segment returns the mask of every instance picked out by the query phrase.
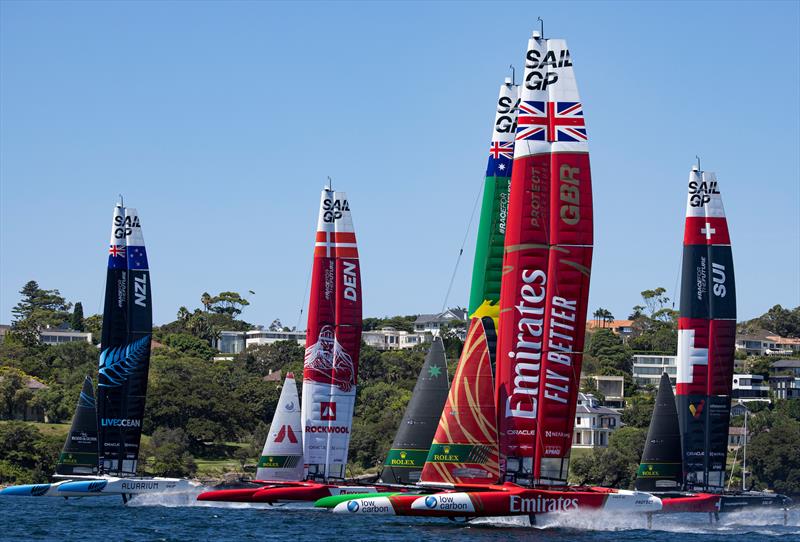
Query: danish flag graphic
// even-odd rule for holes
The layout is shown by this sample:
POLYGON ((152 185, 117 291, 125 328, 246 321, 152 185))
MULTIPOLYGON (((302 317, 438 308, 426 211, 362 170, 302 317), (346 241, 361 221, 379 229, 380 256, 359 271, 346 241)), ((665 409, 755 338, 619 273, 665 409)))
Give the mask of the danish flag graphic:
POLYGON ((280 429, 276 437, 274 442, 278 443, 282 443, 287 437, 290 443, 296 444, 298 441, 294 432, 290 425, 283 425, 280 429))
POLYGON ((336 402, 320 402, 320 420, 336 421, 336 402))

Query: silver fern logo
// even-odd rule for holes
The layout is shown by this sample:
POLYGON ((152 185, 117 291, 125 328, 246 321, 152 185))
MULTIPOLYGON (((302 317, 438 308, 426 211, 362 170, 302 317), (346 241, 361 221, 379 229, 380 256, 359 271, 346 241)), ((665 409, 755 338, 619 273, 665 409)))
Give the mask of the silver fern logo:
POLYGON ((101 353, 99 361, 99 386, 108 387, 119 387, 137 370, 140 365, 146 361, 150 343, 150 336, 149 334, 129 344, 106 349, 101 353))

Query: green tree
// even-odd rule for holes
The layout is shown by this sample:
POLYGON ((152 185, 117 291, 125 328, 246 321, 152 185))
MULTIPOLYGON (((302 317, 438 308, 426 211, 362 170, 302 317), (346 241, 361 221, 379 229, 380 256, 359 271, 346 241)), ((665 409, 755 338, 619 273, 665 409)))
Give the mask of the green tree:
POLYGON ((207 341, 189 334, 180 333, 166 335, 163 339, 163 343, 167 346, 186 356, 209 360, 215 355, 216 351, 211 347, 207 341))
POLYGON ((605 487, 632 488, 646 439, 646 430, 632 427, 624 427, 612 433, 609 439, 609 444, 607 448, 595 449, 591 453, 573 460, 570 466, 570 477, 579 484, 586 484, 601 485, 605 487))
POLYGON ((623 342, 621 338, 609 329, 600 329, 590 335, 590 340, 587 351, 593 358, 597 359, 601 368, 609 368, 626 373, 630 374, 632 367, 632 354, 630 350, 623 342))
POLYGON ((22 299, 11 311, 14 316, 13 331, 25 344, 34 344, 38 342, 38 332, 48 326, 57 326, 69 321, 71 304, 66 302, 57 289, 47 290, 41 289, 36 281, 28 281, 20 291, 22 299))
POLYGON ((763 315, 757 319, 757 323, 763 328, 776 334, 783 337, 800 337, 800 306, 790 310, 784 308, 780 305, 776 305, 771 308, 763 315))
POLYGON ((39 483, 46 481, 55 468, 55 464, 63 442, 58 437, 45 437, 33 426, 23 422, 14 421, 10 422, 0 422, 0 484, 39 483))
POLYGON ((9 367, 0 367, 0 408, 2 408, 1 414, 3 419, 14 419, 16 412, 20 411, 24 412, 28 402, 32 398, 32 394, 27 385, 29 377, 17 369, 9 367))
POLYGON ((81 332, 85 330, 84 316, 82 304, 81 302, 76 302, 74 306, 73 313, 71 319, 70 327, 75 330, 81 332))
POLYGON ((650 421, 654 407, 654 396, 650 394, 640 394, 632 397, 627 400, 625 409, 622 412, 622 422, 628 426, 644 429, 649 428, 650 421))
POLYGON ((768 379, 772 361, 766 357, 759 357, 750 359, 746 363, 747 369, 750 374, 754 374, 763 376, 764 378, 768 379))
POLYGON ((102 325, 103 319, 102 315, 98 314, 94 314, 84 319, 84 328, 86 332, 92 333, 92 342, 96 345, 100 343, 102 332, 102 325))
POLYGON ((239 293, 235 292, 225 291, 212 298, 208 306, 212 312, 223 314, 228 314, 234 318, 239 315, 244 307, 250 304, 248 300, 242 297, 239 293))
POLYGON ((245 364, 248 370, 254 374, 264 376, 273 371, 281 370, 285 371, 296 370, 302 367, 305 349, 295 341, 278 341, 274 343, 265 345, 253 346, 238 355, 238 359, 245 364))
POLYGON ((800 422, 783 415, 777 416, 769 431, 760 432, 751 438, 748 448, 748 460, 757 481, 780 493, 796 494, 800 492, 800 435, 800 422))
POLYGON ((152 474, 158 476, 181 477, 193 476, 198 469, 193 455, 189 452, 188 445, 189 440, 185 432, 179 428, 172 429, 160 427, 154 431, 150 441, 150 445, 142 452, 148 458, 147 465, 148 471, 152 474), (152 460, 148 459, 152 456, 152 460))

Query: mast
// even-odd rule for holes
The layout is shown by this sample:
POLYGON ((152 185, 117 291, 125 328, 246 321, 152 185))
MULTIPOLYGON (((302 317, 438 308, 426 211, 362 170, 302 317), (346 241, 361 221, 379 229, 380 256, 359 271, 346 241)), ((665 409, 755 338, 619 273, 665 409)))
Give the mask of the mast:
POLYGON ((688 489, 708 489, 719 492, 723 488, 727 453, 727 444, 736 326, 735 283, 729 233, 716 175, 694 166, 689 176, 684 239, 680 304, 680 316, 678 321, 677 402, 682 438, 684 481, 688 489))
POLYGON ((386 459, 381 476, 382 482, 410 484, 418 482, 436 431, 439 415, 443 408, 448 395, 449 387, 446 356, 442 338, 435 336, 420 371, 409 402, 386 459))
POLYGON ((259 461, 256 476, 257 480, 274 480, 299 481, 303 479, 304 472, 303 455, 302 429, 299 399, 294 376, 291 372, 286 375, 281 393, 259 461))
POLYGON ((354 406, 361 333, 361 296, 360 269, 355 235, 348 201, 345 193, 325 188, 322 192, 315 246, 305 354, 302 408, 304 454, 309 478, 344 478, 354 406))
POLYGON ((567 43, 560 39, 544 39, 536 31, 528 45, 516 136, 501 291, 496 390, 501 465, 507 479, 523 483, 566 484, 582 358, 593 242, 591 178, 585 122, 567 43))

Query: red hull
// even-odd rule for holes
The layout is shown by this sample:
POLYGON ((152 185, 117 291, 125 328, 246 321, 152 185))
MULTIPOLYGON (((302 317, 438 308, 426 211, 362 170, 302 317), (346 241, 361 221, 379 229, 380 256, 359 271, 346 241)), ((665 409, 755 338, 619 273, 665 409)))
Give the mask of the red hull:
POLYGON ((717 494, 701 493, 696 494, 676 497, 662 497, 662 513, 670 513, 693 512, 697 513, 714 512, 719 512, 720 506, 721 496, 717 494))
POLYGON ((261 483, 261 487, 235 489, 215 490, 203 492, 196 499, 200 501, 242 502, 252 502, 251 497, 256 493, 267 488, 292 487, 304 484, 304 482, 274 482, 257 480, 253 483, 261 483))

